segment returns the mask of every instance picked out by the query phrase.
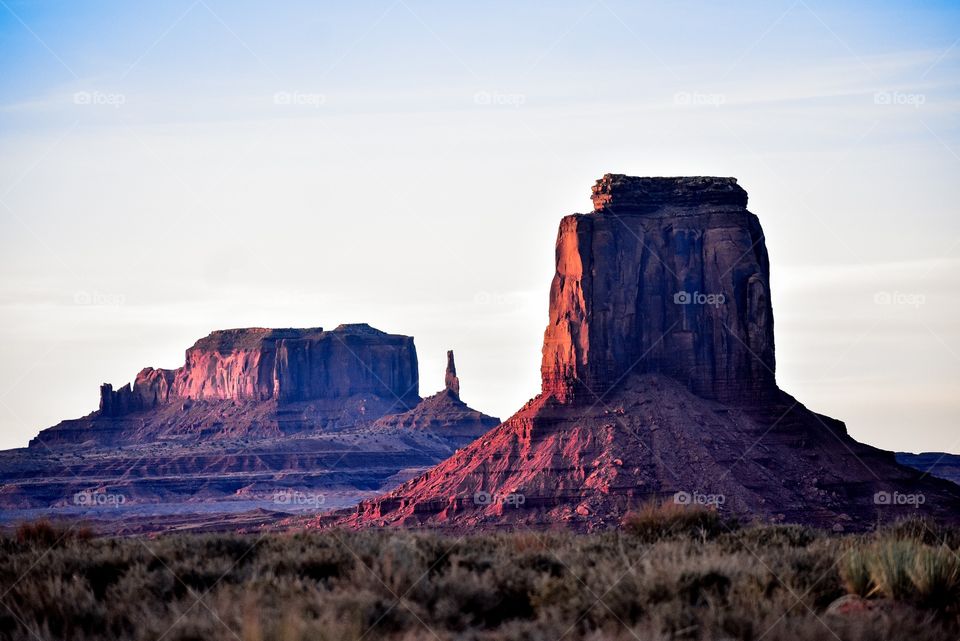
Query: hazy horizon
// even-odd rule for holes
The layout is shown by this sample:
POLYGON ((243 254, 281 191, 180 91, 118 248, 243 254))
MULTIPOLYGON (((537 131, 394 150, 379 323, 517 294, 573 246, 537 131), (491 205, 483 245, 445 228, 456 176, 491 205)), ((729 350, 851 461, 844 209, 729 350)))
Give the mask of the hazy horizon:
POLYGON ((5 53, 0 80, 0 404, 0 448, 21 447, 42 428, 96 410, 99 383, 125 384, 144 366, 178 368, 185 349, 212 330, 237 327, 311 327, 363 322, 388 332, 415 336, 423 396, 442 388, 446 349, 455 350, 464 401, 505 419, 539 391, 539 365, 557 226, 562 215, 590 210, 590 187, 602 174, 736 176, 763 226, 770 255, 779 384, 811 409, 844 420, 855 439, 891 450, 959 452, 960 270, 960 154, 960 7, 946 2, 911 7, 891 2, 748 2, 735 12, 715 5, 582 2, 465 7, 407 0, 327 6, 198 0, 141 6, 0 0, 0 35, 5 53))

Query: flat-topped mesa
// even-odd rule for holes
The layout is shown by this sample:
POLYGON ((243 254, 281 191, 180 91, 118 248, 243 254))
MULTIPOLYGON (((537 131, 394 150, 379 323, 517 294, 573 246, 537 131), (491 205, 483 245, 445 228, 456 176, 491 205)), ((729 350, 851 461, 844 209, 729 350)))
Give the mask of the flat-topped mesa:
POLYGON ((109 384, 101 387, 100 415, 116 417, 178 399, 259 401, 272 400, 287 402, 344 398, 361 394, 372 394, 414 406, 420 400, 417 355, 412 337, 388 334, 364 324, 348 324, 327 332, 320 328, 294 329, 247 328, 215 331, 198 341, 186 351, 185 365, 175 370, 146 368, 139 373, 132 387, 128 384, 115 391, 109 384))
POLYGON ((608 173, 593 187, 594 213, 569 215, 561 221, 556 248, 556 272, 550 292, 550 322, 544 336, 542 371, 543 391, 566 401, 580 393, 589 402, 594 402, 628 373, 654 372, 668 374, 702 396, 726 401, 757 402, 776 390, 773 324, 767 253, 759 220, 745 208, 748 196, 733 178, 640 178, 608 173))
POLYGON ((606 174, 592 187, 592 198, 595 212, 606 211, 615 214, 656 214, 667 215, 691 209, 700 209, 705 207, 743 209, 747 203, 747 193, 737 183, 736 177, 634 177, 621 174, 606 174))

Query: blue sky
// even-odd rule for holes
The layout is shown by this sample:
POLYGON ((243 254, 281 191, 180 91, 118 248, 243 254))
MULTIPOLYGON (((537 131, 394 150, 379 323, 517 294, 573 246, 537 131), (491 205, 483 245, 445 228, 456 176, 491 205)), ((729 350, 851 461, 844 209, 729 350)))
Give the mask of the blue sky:
POLYGON ((441 387, 445 349, 455 348, 466 400, 480 409, 506 417, 536 392, 556 226, 562 215, 589 209, 589 186, 603 173, 737 176, 764 226, 772 259, 779 376, 782 386, 816 410, 846 420, 853 436, 890 449, 960 451, 958 420, 960 201, 960 6, 952 3, 860 2, 629 3, 621 2, 430 3, 402 0, 371 3, 261 2, 0 2, 0 447, 21 446, 42 427, 94 410, 100 382, 124 383, 145 365, 178 367, 186 346, 215 328, 242 326, 328 326, 359 321, 417 337, 424 394, 441 387))

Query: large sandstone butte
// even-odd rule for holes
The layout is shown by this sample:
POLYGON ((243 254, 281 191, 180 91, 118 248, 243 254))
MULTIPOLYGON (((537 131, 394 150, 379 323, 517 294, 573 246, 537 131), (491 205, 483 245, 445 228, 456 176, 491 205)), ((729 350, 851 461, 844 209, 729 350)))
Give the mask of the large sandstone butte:
POLYGON ((418 358, 412 337, 385 333, 362 323, 333 329, 239 329, 215 331, 188 348, 184 366, 173 370, 146 368, 130 383, 117 389, 103 384, 99 409, 82 418, 67 420, 40 432, 26 449, 0 452, 0 509, 70 507, 75 494, 95 492, 124 496, 126 504, 270 500, 275 493, 297 492, 313 498, 322 493, 326 506, 353 504, 361 497, 392 488, 402 480, 442 460, 501 422, 467 406, 459 397, 459 384, 449 352, 445 390, 423 400, 419 395, 418 358))
POLYGON ((593 187, 594 212, 567 216, 560 223, 542 365, 542 392, 512 417, 445 462, 378 499, 362 502, 354 512, 333 517, 336 523, 356 525, 431 525, 461 529, 518 525, 545 527, 561 522, 578 529, 615 526, 630 509, 649 501, 704 503, 743 517, 856 530, 917 510, 956 521, 960 513, 960 487, 896 463, 893 454, 857 442, 848 435, 843 422, 814 413, 776 386, 774 337, 767 249, 758 218, 746 209, 747 194, 732 177, 641 178, 607 174, 593 187))

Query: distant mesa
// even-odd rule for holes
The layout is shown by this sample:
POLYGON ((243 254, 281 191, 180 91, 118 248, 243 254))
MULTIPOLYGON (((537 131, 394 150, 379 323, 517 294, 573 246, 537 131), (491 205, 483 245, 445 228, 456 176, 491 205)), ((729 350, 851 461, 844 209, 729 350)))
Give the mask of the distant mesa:
POLYGON ((544 334, 541 368, 542 392, 502 424, 433 469, 377 499, 365 500, 355 509, 318 521, 353 526, 431 526, 465 530, 510 526, 551 527, 559 523, 581 531, 616 526, 626 512, 650 501, 700 504, 749 519, 809 524, 839 530, 859 530, 918 511, 953 521, 960 519, 960 487, 897 463, 893 454, 854 441, 842 422, 809 410, 777 386, 769 257, 759 219, 746 209, 747 194, 732 177, 635 177, 607 173, 593 187, 594 212, 563 217, 556 243, 556 270, 549 293, 549 323, 544 334), (923 506, 885 502, 876 497, 924 495, 923 506))
MULTIPOLYGON (((102 386, 99 410, 84 418, 64 422, 39 434, 31 444, 139 442, 180 437, 207 438, 221 436, 277 437, 284 434, 346 428, 360 424, 371 424, 381 417, 400 416, 417 410, 417 426, 433 425, 430 407, 419 395, 419 371, 413 337, 385 333, 366 324, 344 324, 329 332, 320 328, 294 329, 245 328, 214 331, 186 350, 185 365, 175 370, 144 368, 132 383, 115 390, 109 383, 102 386), (206 423, 190 410, 197 406, 207 418, 206 423)), ((498 420, 470 409, 459 400, 459 384, 451 351, 447 353, 446 391, 452 394, 451 403, 442 407, 441 425, 477 436, 498 420)))
POLYGON ((366 393, 394 399, 401 405, 415 405, 418 401, 418 375, 416 351, 411 337, 387 334, 364 324, 351 324, 327 332, 321 328, 299 329, 272 329, 258 328, 219 330, 197 341, 186 353, 185 366, 175 370, 146 368, 139 373, 132 387, 127 384, 115 392, 109 384, 102 386, 100 410, 103 415, 116 417, 175 400, 300 401, 343 398, 366 393))
POLYGON ((253 499, 268 500, 276 492, 298 492, 311 496, 331 494, 349 505, 372 491, 389 489, 413 473, 441 461, 500 422, 468 406, 460 398, 452 352, 448 353, 445 390, 426 399, 420 398, 418 360, 413 337, 383 332, 364 324, 347 324, 328 332, 320 328, 292 329, 247 328, 214 331, 186 350, 185 365, 176 369, 143 368, 134 381, 117 389, 106 383, 101 388, 99 409, 84 418, 67 420, 40 432, 27 450, 0 451, 0 507, 70 507, 74 494, 102 487, 124 495, 127 503, 194 503, 253 499))
POLYGON ((898 452, 895 457, 899 463, 915 468, 926 474, 951 481, 956 484, 960 485, 960 455, 941 452, 925 452, 917 454, 898 452))

